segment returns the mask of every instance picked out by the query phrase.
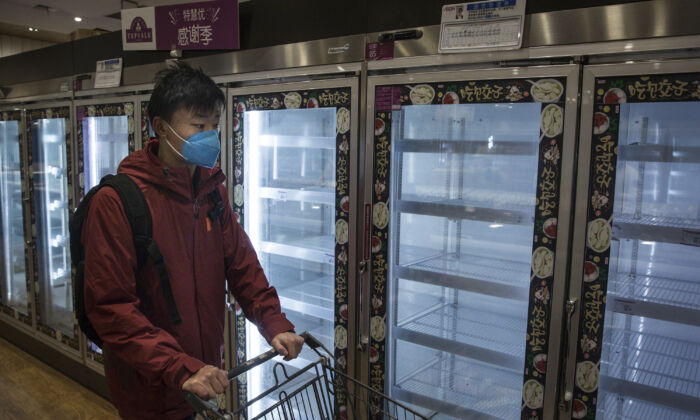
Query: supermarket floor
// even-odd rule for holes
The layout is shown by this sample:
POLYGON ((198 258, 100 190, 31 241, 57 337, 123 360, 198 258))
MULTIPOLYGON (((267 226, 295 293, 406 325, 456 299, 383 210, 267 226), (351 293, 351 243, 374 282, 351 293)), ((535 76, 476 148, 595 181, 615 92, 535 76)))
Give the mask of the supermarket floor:
POLYGON ((116 409, 106 400, 16 347, 5 339, 0 339, 0 419, 15 420, 35 419, 70 420, 80 419, 85 420, 97 419, 104 420, 119 419, 116 409))

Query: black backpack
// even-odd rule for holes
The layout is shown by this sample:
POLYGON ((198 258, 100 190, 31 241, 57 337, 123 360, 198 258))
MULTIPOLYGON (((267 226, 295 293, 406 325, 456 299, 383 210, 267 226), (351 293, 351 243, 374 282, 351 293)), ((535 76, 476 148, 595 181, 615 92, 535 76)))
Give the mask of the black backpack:
MULTIPOLYGON (((73 303, 77 320, 81 330, 96 345, 101 348, 103 343, 91 324, 85 311, 84 290, 84 275, 85 253, 81 240, 83 224, 87 216, 90 200, 103 187, 108 186, 114 189, 119 196, 130 224, 133 235, 137 258, 137 270, 141 269, 149 256, 158 273, 172 325, 177 325, 182 322, 176 306, 164 260, 156 243, 152 238, 152 221, 149 207, 140 188, 128 175, 122 174, 116 175, 106 175, 97 186, 93 187, 82 200, 76 210, 71 216, 69 224, 71 257, 72 264, 76 271, 74 280, 73 303)), ((220 218, 223 212, 223 203, 218 188, 208 195, 214 206, 208 215, 212 221, 220 218)))

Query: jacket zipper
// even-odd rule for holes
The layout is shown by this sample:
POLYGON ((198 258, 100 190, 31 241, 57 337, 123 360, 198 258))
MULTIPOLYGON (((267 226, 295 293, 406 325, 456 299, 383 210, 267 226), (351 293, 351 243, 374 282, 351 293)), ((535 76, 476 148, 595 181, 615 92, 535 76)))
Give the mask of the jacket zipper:
POLYGON ((199 203, 197 198, 195 198, 194 201, 194 215, 195 219, 197 219, 199 214, 199 203))

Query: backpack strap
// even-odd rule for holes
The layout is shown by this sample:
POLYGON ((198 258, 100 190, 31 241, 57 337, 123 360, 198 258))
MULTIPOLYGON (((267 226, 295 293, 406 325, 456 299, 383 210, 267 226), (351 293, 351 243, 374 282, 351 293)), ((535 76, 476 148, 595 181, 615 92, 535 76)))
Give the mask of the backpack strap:
POLYGON ((147 255, 147 247, 152 235, 152 221, 150 211, 147 203, 140 188, 128 175, 122 174, 115 175, 107 175, 103 177, 100 183, 101 186, 110 186, 116 191, 122 203, 133 234, 135 247, 137 256, 137 265, 139 269, 144 266, 147 255))
POLYGON ((177 309, 166 267, 161 253, 155 241, 151 239, 146 249, 151 258, 152 262, 158 273, 161 282, 161 286, 169 314, 172 324, 177 325, 181 323, 181 318, 177 309))
POLYGON ((139 186, 127 174, 119 174, 115 175, 107 175, 102 179, 101 184, 111 186, 118 193, 133 232, 139 270, 145 263, 146 257, 150 256, 152 262, 158 273, 164 297, 172 324, 177 325, 181 323, 181 318, 177 309, 168 274, 163 257, 157 245, 152 238, 152 220, 148 204, 139 186))
POLYGON ((212 209, 207 213, 209 218, 212 222, 218 219, 220 220, 223 214, 224 206, 219 189, 218 187, 208 194, 209 199, 212 201, 213 205, 212 209))

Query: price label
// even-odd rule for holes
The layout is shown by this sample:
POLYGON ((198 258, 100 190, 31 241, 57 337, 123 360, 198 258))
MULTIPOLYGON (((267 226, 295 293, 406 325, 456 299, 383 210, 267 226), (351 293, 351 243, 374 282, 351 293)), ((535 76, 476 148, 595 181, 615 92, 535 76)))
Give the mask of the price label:
POLYGON ((623 313, 629 315, 636 315, 636 309, 638 302, 633 300, 620 299, 616 299, 614 305, 614 311, 618 313, 623 313))
POLYGON ((120 86, 122 70, 122 57, 113 59, 97 61, 96 68, 96 77, 95 79, 94 88, 103 88, 116 87, 120 86))
POLYGON ((687 245, 696 246, 700 246, 700 232, 698 231, 684 230, 682 234, 682 242, 687 245))
POLYGON ((335 254, 325 253, 326 261, 329 264, 334 264, 335 262, 335 254))
POLYGON ((278 200, 285 201, 287 200, 287 192, 283 191, 279 191, 278 194, 278 200))
POLYGON ((481 1, 468 3, 445 5, 442 10, 441 28, 439 49, 440 53, 474 51, 515 49, 520 48, 522 44, 525 15, 525 0, 500 0, 496 1, 481 1))

